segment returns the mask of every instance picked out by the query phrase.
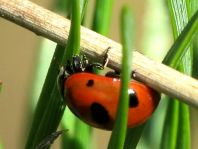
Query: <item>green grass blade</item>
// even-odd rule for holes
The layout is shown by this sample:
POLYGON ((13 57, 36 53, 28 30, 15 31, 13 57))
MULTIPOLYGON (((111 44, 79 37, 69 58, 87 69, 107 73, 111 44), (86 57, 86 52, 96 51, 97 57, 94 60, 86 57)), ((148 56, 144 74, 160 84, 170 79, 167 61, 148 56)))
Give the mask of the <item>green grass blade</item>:
POLYGON ((143 131, 145 127, 145 124, 143 124, 134 128, 128 128, 127 132, 126 141, 125 139, 124 149, 135 149, 141 137, 143 131))
MULTIPOLYGON (((189 149, 191 148, 191 144, 190 127, 190 119, 189 115, 190 115, 189 111, 189 107, 185 103, 181 103, 180 101, 179 106, 179 124, 178 128, 177 141, 176 148, 179 149, 189 149)), ((182 61, 179 66, 179 71, 184 73, 188 75, 191 75, 192 73, 193 51, 192 47, 191 45, 188 49, 188 50, 182 60, 182 61)))
POLYGON ((193 65, 194 63, 193 68, 193 77, 198 78, 198 71, 196 63, 197 65, 198 63, 198 34, 197 34, 194 39, 193 44, 193 54, 194 52, 193 57, 193 65))
POLYGON ((186 0, 186 2, 188 13, 188 17, 190 18, 194 15, 192 14, 196 14, 195 13, 198 9, 198 4, 197 0, 186 0))
POLYGON ((164 99, 164 96, 162 95, 160 103, 150 119, 148 120, 146 124, 140 140, 138 144, 137 148, 147 149, 148 148, 153 148, 157 149, 160 148, 160 147, 162 132, 164 124, 166 113, 167 108, 168 100, 164 99))
POLYGON ((62 148, 65 149, 63 148, 81 149, 86 149, 91 148, 91 131, 91 127, 86 124, 77 118, 67 109, 65 112, 66 112, 65 116, 63 118, 63 129, 67 129, 69 130, 68 133, 64 133, 63 135, 62 142, 62 148))
POLYGON ((133 32, 132 28, 133 24, 132 18, 133 18, 131 10, 127 7, 126 6, 122 8, 121 17, 121 39, 123 47, 122 69, 121 76, 121 90, 119 103, 116 120, 113 131, 112 132, 110 140, 108 147, 108 149, 123 149, 125 140, 127 127, 128 109, 129 104, 128 87, 130 79, 131 70, 132 50, 132 45, 133 45, 131 41, 135 41, 133 39, 133 32))
POLYGON ((189 108, 186 104, 182 103, 179 103, 179 119, 178 134, 176 146, 177 149, 190 149, 191 140, 190 131, 190 123, 189 108))
POLYGON ((67 108, 64 115, 62 122, 62 126, 63 130, 67 129, 69 130, 68 133, 63 134, 62 143, 62 147, 63 149, 65 148, 80 149, 84 149, 91 148, 91 143, 90 145, 91 137, 91 127, 86 124, 79 119, 75 116, 74 116, 72 112, 67 108))
POLYGON ((103 35, 107 35, 109 31, 109 26, 110 26, 112 10, 113 0, 96 0, 95 10, 94 15, 92 29, 97 32, 103 35))
MULTIPOLYGON (((34 137, 38 136, 39 133, 42 133, 41 137, 37 138, 38 139, 42 140, 43 136, 45 136, 45 135, 42 130, 39 130, 42 124, 41 123, 42 119, 44 119, 44 110, 49 106, 50 102, 53 102, 50 99, 51 94, 53 90, 53 88, 56 84, 56 77, 57 77, 59 72, 57 64, 57 62, 60 62, 63 54, 63 50, 59 50, 63 48, 59 46, 58 46, 55 51, 53 58, 53 60, 50 65, 43 87, 42 91, 39 98, 33 120, 32 125, 28 138, 26 145, 26 148, 30 149, 36 147, 33 145, 36 138, 34 137)), ((52 109, 49 111, 47 112, 51 113, 52 109)), ((35 144, 39 143, 40 142, 35 142, 35 144)), ((47 135, 50 133, 46 134, 47 135)))
POLYGON ((56 85, 55 84, 51 94, 49 103, 43 112, 43 117, 40 122, 40 124, 37 130, 38 132, 36 133, 34 141, 32 147, 34 147, 38 145, 46 136, 51 134, 51 133, 55 132, 58 126, 63 114, 65 106, 62 100, 61 99, 60 93, 56 85))
POLYGON ((80 7, 80 0, 73 0, 72 3, 71 23, 71 27, 67 43, 66 50, 65 50, 66 52, 62 60, 62 64, 64 64, 67 60, 71 60, 73 55, 78 55, 80 52, 80 26, 81 22, 80 7))
MULTIPOLYGON (((92 23, 92 30, 94 30, 96 32, 106 36, 107 35, 108 35, 109 30, 110 26, 112 10, 113 0, 96 0, 94 15, 92 23)), ((97 74, 101 74, 102 72, 102 70, 98 69, 94 69, 94 73, 97 74)))
POLYGON ((59 72, 60 66, 64 65, 64 64, 67 59, 71 59, 72 54, 74 54, 79 53, 80 41, 80 14, 79 16, 80 9, 79 4, 79 0, 74 0, 72 4, 73 7, 72 12, 74 12, 72 16, 72 23, 76 25, 71 25, 70 33, 68 43, 67 41, 67 46, 66 51, 64 47, 58 45, 56 49, 45 81, 40 98, 38 102, 31 130, 26 144, 26 148, 30 149, 33 148, 41 142, 44 138, 46 136, 50 134, 56 130, 62 117, 64 110, 65 106, 61 98, 59 89, 58 88, 57 83, 57 79, 59 72), (68 54, 64 52, 67 51, 66 52, 70 51, 70 53, 68 54), (76 23, 73 22, 76 21, 76 23))
MULTIPOLYGON (((73 115, 69 109, 67 109, 65 113, 62 121, 62 125, 63 129, 68 129, 69 131, 63 135, 62 144, 62 148, 85 149, 90 148, 90 143, 89 143, 91 139, 91 130, 90 126, 89 126, 80 120, 75 116, 73 115)), ((80 7, 81 21, 82 21, 84 13, 85 13, 87 2, 87 0, 81 0, 80 3, 80 7)), ((75 54, 75 55, 78 54, 78 50, 77 52, 72 54, 72 55, 75 54)))
MULTIPOLYGON (((75 122, 75 130, 74 132, 75 140, 78 140, 79 144, 79 145, 83 146, 81 148, 84 149, 91 148, 91 143, 90 143, 92 139, 91 138, 91 127, 86 124, 79 119, 77 118, 75 122)), ((79 148, 75 143, 72 148, 74 149, 76 149, 74 148, 79 149, 79 148)))
MULTIPOLYGON (((197 65, 196 65, 198 62, 198 33, 197 33, 194 39, 193 44, 193 48, 192 46, 193 50, 193 57, 194 55, 193 60, 193 65, 194 63, 193 68, 193 76, 197 78, 198 76, 198 72, 197 65)), ((190 16, 191 17, 198 9, 198 1, 196 0, 190 0, 192 1, 188 0, 190 1, 188 5, 188 6, 191 11, 189 12, 190 16)))
MULTIPOLYGON (((196 33, 198 30, 198 11, 196 11, 196 12, 187 25, 178 37, 171 48, 168 52, 166 56, 163 61, 163 63, 172 67, 177 67, 182 58, 186 52, 187 50, 186 48, 189 44, 193 37, 196 33)), ((173 33, 175 34, 177 33, 173 33)), ((173 35, 175 36, 177 35, 173 35)))
MULTIPOLYGON (((191 30, 195 29, 194 32, 198 31, 197 30, 198 20, 197 22, 198 14, 198 10, 188 23, 189 18, 188 17, 192 15, 186 13, 191 11, 189 8, 190 1, 184 2, 186 1, 175 1, 169 0, 168 3, 171 16, 171 20, 173 29, 174 38, 177 38, 173 46, 169 52, 166 58, 168 58, 163 61, 164 62, 170 66, 176 68, 180 71, 185 73, 186 74, 191 75, 192 71, 192 60, 193 56, 192 49, 190 45, 191 39, 192 41, 192 36, 196 34, 191 30), (180 51, 178 55, 178 53, 174 55, 173 51, 176 52, 178 51, 176 50, 180 51), (174 45, 178 44, 178 46, 173 47, 175 46, 174 45), (188 25, 185 27, 186 23, 188 25)), ((176 118, 171 120, 171 119, 165 122, 164 130, 164 134, 163 134, 161 147, 164 148, 168 147, 181 149, 179 148, 186 148, 186 149, 190 148, 190 132, 189 111, 188 106, 175 100, 171 99, 173 101, 168 101, 170 102, 174 102, 167 108, 171 108, 176 102, 178 105, 177 107, 173 107, 176 112, 174 113, 175 117, 176 118), (171 125, 175 120, 176 119, 178 119, 178 128, 175 127, 171 125), (177 118, 175 113, 178 113, 177 118)), ((172 115, 169 110, 167 113, 168 118, 171 114, 172 115)))
POLYGON ((178 125, 178 121, 179 107, 179 102, 175 100, 169 99, 168 108, 167 107, 167 112, 164 125, 163 134, 162 136, 161 147, 159 148, 164 149, 175 149, 176 145, 178 125))
MULTIPOLYGON (((138 143, 142 133, 145 126, 145 124, 143 124, 139 126, 134 128, 128 128, 127 130, 126 139, 124 144, 124 148, 126 149, 130 148, 131 149, 136 148, 136 147, 138 143)), ((131 41, 127 41, 127 43, 130 43, 130 45, 134 46, 135 42, 135 19, 133 13, 129 10, 127 10, 131 12, 125 17, 127 17, 126 19, 127 21, 127 19, 132 21, 128 27, 130 30, 129 34, 132 34, 130 35, 131 37, 127 39, 131 41)), ((127 29, 126 27, 126 31, 127 33, 127 29)), ((127 9, 129 9, 128 7, 127 9)))

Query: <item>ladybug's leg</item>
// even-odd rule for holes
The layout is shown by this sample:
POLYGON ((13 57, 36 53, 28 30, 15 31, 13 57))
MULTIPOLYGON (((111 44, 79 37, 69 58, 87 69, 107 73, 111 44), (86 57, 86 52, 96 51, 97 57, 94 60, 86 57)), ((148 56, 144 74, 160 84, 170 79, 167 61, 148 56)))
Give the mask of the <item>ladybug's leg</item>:
POLYGON ((135 79, 136 77, 136 70, 132 70, 131 74, 131 78, 135 79))
POLYGON ((109 61, 109 55, 108 54, 110 47, 108 47, 104 53, 103 56, 103 60, 102 64, 98 63, 90 63, 92 64, 88 63, 87 64, 85 67, 85 70, 83 71, 90 72, 94 72, 95 69, 103 70, 107 65, 109 61))
POLYGON ((74 74, 72 73, 82 72, 84 68, 84 66, 82 65, 84 65, 80 56, 78 55, 76 55, 72 57, 72 61, 67 61, 66 65, 65 66, 65 72, 66 70, 68 74, 74 74))
POLYGON ((96 71, 96 69, 103 70, 104 68, 104 66, 102 64, 98 63, 91 63, 93 64, 88 64, 85 69, 84 71, 87 72, 93 73, 95 69, 96 71))
POLYGON ((109 71, 104 75, 107 77, 116 78, 120 78, 120 72, 116 71, 109 71))
POLYGON ((64 83, 67 78, 69 75, 66 71, 64 67, 62 67, 61 66, 60 71, 57 78, 57 86, 61 96, 62 96, 62 99, 64 99, 63 94, 64 96, 64 83))
POLYGON ((106 67, 109 61, 109 57, 108 53, 111 47, 108 47, 104 53, 103 59, 104 57, 103 62, 103 67, 106 67))
MULTIPOLYGON (((116 78, 120 78, 120 72, 115 70, 116 71, 110 71, 105 74, 106 77, 116 78)), ((108 53, 111 47, 108 47, 105 52, 104 57, 103 66, 106 67, 109 61, 109 57, 108 53)))
POLYGON ((74 72, 72 73, 75 73, 84 71, 85 60, 82 59, 84 58, 82 58, 78 55, 77 55, 73 56, 73 58, 72 64, 73 70, 74 72))

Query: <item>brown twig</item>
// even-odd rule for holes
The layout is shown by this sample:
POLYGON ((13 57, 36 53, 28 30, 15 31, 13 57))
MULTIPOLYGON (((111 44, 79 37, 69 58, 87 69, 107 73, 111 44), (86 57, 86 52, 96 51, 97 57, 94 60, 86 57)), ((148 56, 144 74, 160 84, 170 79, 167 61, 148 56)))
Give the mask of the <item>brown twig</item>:
MULTIPOLYGON (((39 35, 43 36, 51 40, 63 45, 67 40, 69 33, 70 21, 64 18, 31 2, 26 0, 0 0, 0 16, 15 23, 24 27, 39 35)), ((175 97, 191 105, 198 107, 198 81, 181 73, 170 68, 162 64, 149 59, 136 51, 134 53, 133 66, 132 66, 135 73, 136 79, 140 80, 153 88, 170 96, 175 97)), ((99 56, 109 47, 112 47, 109 51, 109 60, 108 67, 115 69, 120 69, 121 57, 121 45, 118 43, 110 39, 96 33, 86 28, 81 27, 81 48, 82 52, 95 59, 99 56)))

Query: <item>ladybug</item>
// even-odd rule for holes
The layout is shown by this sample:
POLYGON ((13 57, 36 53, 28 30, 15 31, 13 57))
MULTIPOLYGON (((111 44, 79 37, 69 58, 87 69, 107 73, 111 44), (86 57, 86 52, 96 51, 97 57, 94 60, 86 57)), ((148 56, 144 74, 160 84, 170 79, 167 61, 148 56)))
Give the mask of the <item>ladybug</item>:
MULTIPOLYGON (((64 99, 66 99, 66 104, 75 115, 85 122, 94 127, 103 129, 108 130, 112 130, 115 122, 117 109, 119 100, 120 88, 121 83, 119 78, 115 77, 103 76, 91 73, 94 67, 98 68, 103 69, 103 65, 95 63, 90 64, 85 60, 81 60, 80 56, 75 56, 74 55, 72 65, 69 62, 66 67, 66 75, 63 88, 64 99)), ((128 91, 129 99, 128 123, 128 127, 131 128, 141 124, 145 122, 149 118, 156 108, 159 102, 160 98, 159 94, 154 90, 140 82, 132 80, 129 85, 128 91)), ((107 60, 104 61, 107 62, 107 60)))

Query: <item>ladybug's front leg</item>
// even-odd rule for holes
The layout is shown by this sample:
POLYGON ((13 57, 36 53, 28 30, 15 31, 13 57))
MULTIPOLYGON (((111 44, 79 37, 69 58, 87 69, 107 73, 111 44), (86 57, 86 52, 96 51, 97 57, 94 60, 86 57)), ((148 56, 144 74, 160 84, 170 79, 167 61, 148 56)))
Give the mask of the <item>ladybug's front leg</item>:
POLYGON ((88 64, 85 69, 84 71, 86 72, 90 72, 91 73, 96 72, 94 71, 98 69, 99 70, 103 70, 104 68, 104 66, 99 63, 91 63, 93 64, 88 64))
POLYGON ((105 75, 106 77, 117 78, 119 79, 120 77, 120 72, 118 71, 108 71, 105 75))
POLYGON ((98 63, 87 63, 87 65, 85 67, 85 72, 89 72, 93 73, 94 71, 94 70, 98 69, 99 70, 103 70, 107 65, 109 61, 109 54, 108 56, 109 49, 112 47, 108 47, 105 51, 103 55, 103 60, 102 64, 98 63))

